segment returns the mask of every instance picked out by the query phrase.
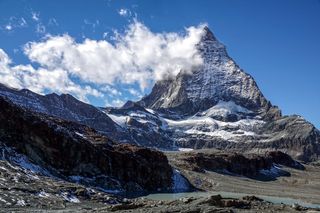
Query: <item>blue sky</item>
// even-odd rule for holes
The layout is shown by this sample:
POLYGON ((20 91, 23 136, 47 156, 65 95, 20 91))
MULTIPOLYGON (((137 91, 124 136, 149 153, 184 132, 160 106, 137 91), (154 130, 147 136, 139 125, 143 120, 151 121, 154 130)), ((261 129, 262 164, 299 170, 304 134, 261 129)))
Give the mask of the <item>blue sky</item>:
MULTIPOLYGON (((152 1, 72 0, 66 1, 58 0, 54 1, 34 0, 0 0, 0 47, 12 61, 11 66, 31 64, 36 70, 40 65, 36 62, 30 62, 31 52, 29 58, 24 52, 25 45, 29 42, 41 43, 48 40, 48 34, 52 37, 66 35, 63 40, 74 39, 72 44, 82 44, 86 38, 92 41, 108 40, 111 44, 116 43, 113 39, 115 29, 121 34, 128 30, 128 26, 133 23, 134 18, 155 35, 175 32, 177 39, 184 39, 187 33, 185 29, 192 26, 196 27, 203 23, 207 23, 218 39, 226 45, 230 56, 248 73, 254 77, 263 93, 273 104, 277 105, 282 109, 284 114, 300 114, 320 128, 320 52, 320 0, 267 0, 263 1, 247 0, 175 1, 152 1)), ((136 99, 150 91, 152 85, 152 81, 141 90, 141 81, 137 82, 133 79, 128 79, 124 82, 120 79, 113 81, 110 87, 104 89, 113 96, 103 97, 93 91, 97 89, 95 83, 99 78, 85 83, 90 90, 88 97, 88 101, 96 105, 113 104, 119 104, 128 99, 136 99)), ((83 76, 71 75, 69 80, 81 84, 83 76)), ((34 60, 38 61, 42 59, 38 54, 34 60)), ((52 92, 46 88, 43 92, 52 92)), ((110 80, 105 78, 104 84, 110 80)))

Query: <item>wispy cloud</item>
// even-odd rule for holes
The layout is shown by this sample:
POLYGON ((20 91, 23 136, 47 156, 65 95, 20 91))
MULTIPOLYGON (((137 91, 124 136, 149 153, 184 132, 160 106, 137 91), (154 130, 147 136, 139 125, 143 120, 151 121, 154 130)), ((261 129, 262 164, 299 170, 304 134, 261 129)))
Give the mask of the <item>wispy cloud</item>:
POLYGON ((106 86, 103 86, 99 89, 103 92, 108 93, 109 96, 121 96, 122 94, 123 93, 117 90, 117 89, 109 85, 104 85, 106 86))
POLYGON ((119 15, 122 16, 127 17, 125 16, 130 16, 131 15, 131 11, 130 10, 125 8, 121 8, 118 12, 119 15))
POLYGON ((7 24, 5 27, 6 30, 11 31, 13 28, 11 24, 7 24))
POLYGON ((110 102, 108 101, 105 102, 106 107, 107 106, 109 106, 120 107, 124 105, 125 101, 121 99, 115 99, 110 102))
POLYGON ((103 94, 97 90, 87 85, 80 85, 71 80, 67 73, 61 69, 48 69, 40 68, 36 69, 32 66, 30 64, 26 65, 12 65, 12 62, 8 55, 0 48, 0 83, 16 88, 20 89, 27 88, 33 91, 41 94, 47 90, 54 92, 63 93, 69 93, 74 95, 78 98, 83 101, 88 102, 87 96, 91 96, 103 98, 103 94))
POLYGON ((22 17, 18 18, 14 16, 11 16, 7 22, 7 23, 2 26, 1 28, 4 30, 9 32, 14 30, 18 28, 23 28, 28 26, 28 24, 25 18, 22 17))
POLYGON ((31 14, 31 19, 36 23, 35 26, 35 32, 38 34, 46 34, 46 25, 44 24, 43 23, 40 17, 40 12, 38 12, 32 11, 31 14))
POLYGON ((36 33, 43 34, 47 33, 46 32, 46 28, 45 25, 41 24, 43 23, 38 23, 36 26, 36 33))
POLYGON ((83 21, 85 25, 89 25, 92 29, 94 33, 96 29, 100 24, 100 21, 99 20, 91 21, 87 20, 89 19, 84 19, 83 21))
POLYGON ((138 90, 131 88, 129 88, 128 91, 132 96, 140 98, 142 95, 138 90))
POLYGON ((59 25, 58 21, 54 18, 50 18, 48 22, 48 25, 51 26, 59 26, 59 25))
POLYGON ((31 17, 33 20, 37 22, 40 21, 40 13, 38 12, 31 12, 31 17))

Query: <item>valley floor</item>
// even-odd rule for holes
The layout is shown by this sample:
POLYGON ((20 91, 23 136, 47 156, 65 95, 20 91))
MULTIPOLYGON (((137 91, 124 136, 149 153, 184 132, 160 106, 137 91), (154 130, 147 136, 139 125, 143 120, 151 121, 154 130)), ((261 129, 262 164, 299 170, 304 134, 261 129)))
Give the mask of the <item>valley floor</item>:
MULTIPOLYGON (((304 165, 306 170, 300 170, 284 167, 282 168, 286 171, 290 172, 291 176, 287 177, 285 176, 279 177, 275 180, 269 181, 262 181, 240 176, 207 171, 204 173, 196 172, 180 168, 182 173, 196 188, 208 191, 241 193, 255 195, 262 195, 280 197, 298 199, 305 202, 320 204, 320 165, 304 165)), ((179 154, 183 152, 170 152, 166 153, 172 165, 178 165, 180 160, 179 154)))
MULTIPOLYGON (((294 212, 298 211, 309 212, 317 212, 315 209, 307 208, 297 205, 275 204, 258 199, 259 195, 265 195, 270 196, 296 199, 302 202, 312 204, 320 204, 320 165, 304 165, 306 169, 302 170, 293 169, 285 167, 283 169, 291 173, 290 177, 279 177, 275 180, 269 181, 261 181, 245 177, 206 171, 204 173, 192 171, 178 167, 182 174, 190 181, 192 185, 201 190, 212 192, 201 196, 178 197, 175 199, 150 199, 150 196, 131 199, 123 198, 96 190, 90 189, 80 185, 63 181, 58 179, 39 176, 17 167, 11 165, 5 161, 0 161, 0 212, 116 212, 230 212, 294 212), (222 198, 218 196, 219 192, 229 192, 256 195, 256 197, 242 195, 237 198, 227 198, 222 194, 222 198)), ((181 157, 186 152, 167 152, 168 159, 173 166, 177 165, 181 165, 181 157)))

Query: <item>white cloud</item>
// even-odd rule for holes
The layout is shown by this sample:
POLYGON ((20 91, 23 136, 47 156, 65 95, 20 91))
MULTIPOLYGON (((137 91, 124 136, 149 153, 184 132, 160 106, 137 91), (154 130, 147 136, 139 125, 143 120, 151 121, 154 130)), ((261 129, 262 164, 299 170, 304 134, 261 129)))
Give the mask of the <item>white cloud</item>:
POLYGON ((27 25, 27 24, 26 20, 22 17, 21 17, 19 22, 19 26, 22 27, 28 26, 27 25))
POLYGON ((13 29, 13 28, 11 24, 7 24, 5 27, 5 29, 9 31, 13 29))
MULTIPOLYGON (((36 21, 35 28, 35 32, 39 34, 45 34, 46 32, 46 25, 44 24, 43 23, 41 19, 40 18, 40 13, 38 12, 31 12, 31 18, 35 23, 36 21)), ((51 19, 51 23, 53 19, 54 21, 56 20, 51 18, 48 23, 48 25, 50 25, 50 21, 51 19)))
POLYGON ((125 101, 124 101, 120 99, 116 99, 111 102, 111 106, 120 107, 124 105, 125 101))
POLYGON ((129 10, 125 8, 121 8, 118 12, 118 14, 121 16, 125 16, 123 17, 127 16, 130 16, 131 13, 130 10, 129 10))
POLYGON ((10 31, 12 31, 16 29, 17 28, 23 28, 28 26, 27 22, 23 17, 19 18, 15 17, 16 16, 11 16, 9 19, 7 24, 6 24, 2 27, 1 28, 9 32, 10 31))
POLYGON ((143 91, 152 82, 177 75, 181 70, 190 71, 193 67, 201 64, 202 60, 196 49, 196 45, 199 41, 203 32, 203 25, 186 28, 186 35, 180 35, 176 33, 153 33, 145 26, 141 22, 134 21, 123 34, 116 33, 115 42, 111 43, 105 40, 97 40, 85 39, 82 43, 77 43, 70 35, 50 36, 40 42, 31 42, 25 45, 24 51, 31 61, 39 63, 43 67, 47 69, 59 69, 64 70, 70 75, 78 77, 83 81, 101 85, 108 84, 119 83, 129 84, 138 83, 143 91))
MULTIPOLYGON (((70 93, 87 102, 90 95, 106 100, 107 96, 114 97, 110 104, 120 105, 125 102, 119 98, 123 94, 112 86, 116 84, 131 85, 139 85, 141 91, 150 86, 156 81, 176 76, 180 71, 189 72, 196 66, 201 65, 202 59, 197 50, 196 45, 200 40, 203 32, 204 25, 186 28, 184 34, 172 33, 153 33, 144 25, 138 21, 134 20, 123 33, 115 32, 114 41, 85 39, 83 42, 78 42, 73 38, 66 34, 58 36, 47 36, 38 42, 30 42, 25 45, 23 50, 32 63, 37 63, 37 68, 31 65, 17 65, 13 66, 10 59, 4 51, 0 49, 0 82, 16 88, 27 88, 33 91, 41 93, 48 91, 62 93, 70 93), (95 88, 88 86, 93 84, 95 88)), ((141 97, 141 92, 133 89, 128 89, 127 92, 136 97, 141 97)), ((37 14, 38 22, 41 23, 37 14)))
POLYGON ((35 12, 31 12, 31 17, 34 21, 38 22, 40 19, 40 13, 35 12))
POLYGON ((37 25, 36 23, 36 32, 40 34, 45 34, 46 32, 46 28, 42 23, 38 23, 37 25))
POLYGON ((83 21, 85 25, 89 25, 92 29, 94 33, 96 29, 100 24, 100 21, 98 20, 94 20, 96 21, 92 22, 86 19, 83 20, 85 21, 83 21))
POLYGON ((102 37, 103 39, 107 39, 108 35, 108 32, 104 32, 102 37))
POLYGON ((128 91, 132 96, 140 97, 141 95, 142 94, 138 91, 132 88, 129 88, 128 91))
POLYGON ((115 107, 120 107, 124 105, 125 104, 125 100, 119 99, 113 99, 112 101, 108 100, 107 99, 104 103, 105 106, 110 107, 110 106, 115 107))
POLYGON ((109 93, 108 94, 108 95, 115 96, 121 96, 122 94, 122 92, 121 92, 109 85, 104 85, 106 86, 103 86, 99 89, 103 92, 109 93))
POLYGON ((56 69, 50 69, 50 70, 42 68, 36 69, 30 65, 21 65, 11 66, 11 60, 5 52, 0 48, 0 83, 13 87, 18 89, 27 88, 35 92, 42 94, 47 90, 52 92, 63 93, 69 93, 74 95, 78 98, 83 101, 88 102, 87 96, 103 97, 103 94, 97 90, 85 85, 86 86, 81 86, 71 80, 68 75, 64 70, 58 68, 56 69))
POLYGON ((59 25, 56 19, 54 18, 50 18, 48 22, 48 25, 51 26, 59 26, 59 25))

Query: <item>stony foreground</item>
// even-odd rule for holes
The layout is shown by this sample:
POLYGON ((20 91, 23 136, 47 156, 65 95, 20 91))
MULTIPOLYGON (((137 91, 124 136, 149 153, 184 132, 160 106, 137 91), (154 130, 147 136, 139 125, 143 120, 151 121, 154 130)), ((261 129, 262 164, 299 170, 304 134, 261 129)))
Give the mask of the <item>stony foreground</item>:
MULTIPOLYGON (((309 164, 303 164, 304 169, 291 168, 287 166, 279 166, 281 170, 287 172, 288 175, 280 176, 275 175, 273 179, 265 180, 261 180, 254 177, 249 177, 242 174, 238 174, 226 171, 222 172, 211 170, 197 171, 198 167, 193 167, 194 165, 188 162, 186 163, 185 159, 199 152, 206 156, 213 155, 214 151, 212 150, 204 150, 200 151, 193 151, 188 153, 178 152, 171 152, 166 154, 171 164, 179 168, 181 172, 190 182, 193 186, 201 190, 208 191, 219 191, 260 195, 291 198, 300 200, 311 203, 320 203, 320 164, 316 162, 309 164)), ((230 165, 233 166, 237 165, 241 166, 238 159, 230 165)), ((270 173, 271 176, 275 174, 270 173)), ((232 169, 234 167, 228 167, 232 169)))
POLYGON ((227 213, 238 212, 318 212, 318 210, 305 208, 298 205, 292 205, 292 206, 281 204, 274 204, 264 201, 257 197, 253 196, 247 196, 240 199, 229 199, 223 198, 219 195, 213 195, 208 197, 194 198, 193 197, 180 199, 171 201, 159 201, 144 199, 142 198, 130 200, 124 199, 120 204, 103 205, 92 202, 85 202, 77 204, 69 204, 59 208, 48 209, 34 208, 10 208, 4 209, 0 212, 27 212, 25 211, 32 212, 164 212, 187 212, 191 213, 212 212, 223 212, 227 213))

